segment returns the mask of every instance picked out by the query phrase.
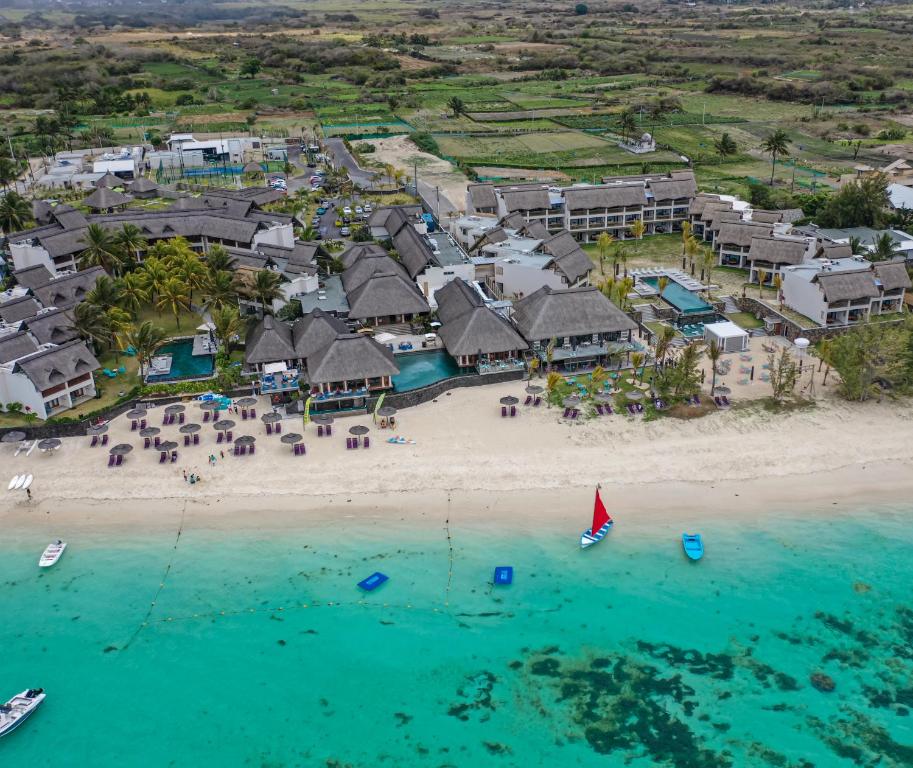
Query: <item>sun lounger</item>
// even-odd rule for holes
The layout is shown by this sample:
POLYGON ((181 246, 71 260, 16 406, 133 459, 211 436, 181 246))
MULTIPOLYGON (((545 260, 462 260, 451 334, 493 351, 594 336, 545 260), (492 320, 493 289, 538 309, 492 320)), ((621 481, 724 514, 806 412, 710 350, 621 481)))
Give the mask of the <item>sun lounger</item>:
POLYGON ((605 415, 613 415, 614 411, 610 405, 604 405, 605 415))
POLYGON ((138 427, 138 423, 136 420, 132 420, 131 423, 131 431, 136 431, 138 427))
POLYGON ((723 407, 723 405, 720 397, 716 396, 714 398, 714 402, 717 406, 718 407, 723 407))
POLYGON ((510 406, 510 417, 516 417, 517 413, 517 410, 515 405, 511 405, 513 406, 510 406))
POLYGON ((226 434, 226 441, 228 442, 232 442, 233 440, 233 433, 230 429, 226 434))
POLYGON ((563 414, 562 418, 566 418, 565 419, 569 418, 571 410, 570 408, 566 407, 563 414))
POLYGON ((253 408, 251 408, 249 414, 251 419, 252 418, 256 418, 256 410, 253 408))
POLYGON ((326 427, 325 432, 327 436, 331 436, 332 434, 332 425, 327 424, 326 427))
POLYGON ((151 441, 150 438, 146 437, 145 439, 144 437, 144 449, 149 449, 151 445, 151 441))
POLYGON ((635 415, 635 411, 632 404, 629 403, 625 405, 630 415, 635 415))
POLYGON ((204 411, 203 417, 203 421, 205 422, 209 422, 210 420, 210 411, 204 411))
POLYGON ((163 452, 160 453, 160 458, 159 463, 165 463, 167 459, 167 453, 163 451, 163 452))
POLYGON ((101 443, 102 447, 107 445, 109 440, 109 436, 108 434, 104 434, 105 435, 102 435, 101 443))
POLYGON ((115 466, 114 465, 116 457, 112 454, 113 455, 109 455, 108 466, 109 467, 115 466))
POLYGON ((366 449, 370 447, 370 440, 368 436, 363 437, 363 447, 366 449))
POLYGON ((185 415, 183 412, 179 414, 179 424, 184 424, 185 422, 185 415))
POLYGON ((532 395, 527 395, 527 396, 524 402, 524 405, 527 406, 531 405, 532 401, 532 395))
POLYGON ((246 408, 245 408, 241 410, 242 421, 243 420, 247 420, 248 418, 248 412, 246 408))
POLYGON ((217 436, 217 444, 221 444, 223 442, 224 438, 224 434, 223 432, 219 432, 217 436))
POLYGON ((571 420, 575 420, 578 419, 579 415, 579 410, 577 409, 573 409, 570 416, 571 420))
POLYGON ((642 413, 644 412, 644 408, 642 404, 638 403, 634 405, 637 412, 638 413, 642 413))
POLYGON ((199 433, 194 433, 192 436, 192 441, 194 445, 198 445, 199 443, 199 433))
POLYGON ((99 440, 99 436, 97 435, 93 435, 90 443, 90 447, 96 447, 98 444, 99 440))
POLYGON ((266 431, 267 435, 272 435, 273 431, 272 424, 268 423, 264 426, 266 426, 266 431))
POLYGON ((277 422, 275 425, 274 430, 276 434, 280 434, 281 432, 281 424, 277 422))
POLYGON ((533 405, 535 407, 539 407, 541 403, 541 398, 540 396, 536 396, 534 400, 533 405))
POLYGON ((190 435, 186 434, 184 436, 184 446, 186 447, 190 445, 190 435))
POLYGON ((317 436, 319 437, 323 437, 324 435, 324 430, 323 425, 318 424, 317 429, 317 436))
POLYGON ((143 429, 147 428, 147 420, 143 418, 140 422, 139 429, 143 429))
POLYGON ((501 417, 504 418, 507 416, 507 407, 505 406, 501 406, 501 417))
POLYGON ((176 450, 173 450, 171 454, 171 461, 172 463, 176 462, 178 458, 178 454, 176 450))
POLYGON ((727 396, 722 396, 721 399, 725 407, 730 407, 731 404, 727 396))
POLYGON ((255 452, 255 445, 252 444, 249 449, 249 452, 252 456, 255 452))
POLYGON ((155 436, 154 441, 154 445, 156 448, 160 445, 161 441, 161 440, 160 436, 155 436))
POLYGON ((117 455, 115 458, 115 466, 120 466, 123 464, 124 460, 124 456, 122 455, 117 455))
POLYGON ((597 414, 600 416, 604 415, 603 410, 603 406, 600 404, 596 404, 595 407, 597 414))

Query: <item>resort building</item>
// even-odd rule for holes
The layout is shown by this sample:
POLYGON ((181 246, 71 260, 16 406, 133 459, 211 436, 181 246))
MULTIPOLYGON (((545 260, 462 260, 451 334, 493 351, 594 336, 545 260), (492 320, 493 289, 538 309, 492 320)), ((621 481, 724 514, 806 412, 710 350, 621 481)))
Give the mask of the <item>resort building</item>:
POLYGON ((800 265, 784 267, 782 271, 782 297, 785 305, 824 327, 848 325, 865 321, 874 315, 893 313, 901 311, 906 290, 912 286, 903 261, 884 262, 873 264, 860 256, 840 260, 818 259, 800 265))
MULTIPOLYGON (((292 217, 263 211, 257 206, 275 200, 274 191, 256 188, 233 191, 216 191, 199 198, 180 198, 167 209, 160 211, 130 209, 109 213, 84 214, 68 205, 60 204, 44 212, 45 222, 31 229, 9 235, 7 248, 15 269, 19 270, 41 264, 54 274, 75 269, 80 255, 86 246, 85 234, 89 224, 98 224, 110 230, 120 230, 126 223, 136 226, 150 245, 182 235, 197 251, 205 252, 214 244, 252 252, 260 245, 271 245, 292 249, 295 244, 292 217)), ((120 194, 101 186, 89 197, 98 196, 93 205, 104 211, 122 205, 123 201, 111 196, 120 194)))
POLYGON ((503 218, 517 214, 524 223, 538 223, 553 234, 565 229, 576 241, 593 242, 601 232, 608 232, 620 240, 630 236, 630 226, 639 219, 645 223, 647 234, 678 231, 683 222, 688 220, 690 203, 698 192, 692 171, 673 171, 669 173, 603 178, 601 184, 560 187, 548 184, 528 184, 496 186, 492 184, 474 184, 467 189, 466 208, 468 216, 485 217, 494 215, 503 218))
POLYGON ((392 377, 400 372, 391 350, 364 334, 340 334, 332 341, 309 356, 306 367, 310 393, 316 409, 326 408, 363 407, 366 397, 393 388, 392 377))
POLYGON ((426 234, 427 226, 422 216, 423 210, 420 204, 413 205, 387 206, 380 207, 372 211, 367 220, 366 224, 373 238, 377 240, 392 239, 404 226, 408 225, 415 229, 421 234, 426 234))
POLYGON ((530 344, 533 354, 545 364, 548 360, 550 346, 552 364, 566 371, 573 371, 611 364, 610 358, 619 363, 619 356, 631 350, 632 331, 636 330, 637 325, 594 286, 556 290, 545 286, 515 303, 511 320, 524 339, 530 344))
POLYGON ((370 326, 404 324, 427 317, 431 310, 424 296, 403 265, 386 255, 364 255, 342 273, 341 280, 348 308, 345 314, 348 318, 370 326))
POLYGON ((448 352, 461 368, 475 368, 480 373, 489 373, 523 366, 521 355, 529 346, 506 318, 487 306, 484 298, 474 287, 458 277, 436 292, 437 313, 442 325, 438 333, 448 352))
POLYGON ((747 258, 749 273, 749 282, 754 283, 759 282, 759 275, 762 271, 765 276, 764 285, 775 285, 776 277, 784 267, 798 265, 814 256, 814 240, 796 237, 761 236, 763 237, 752 237, 748 251, 747 258))
POLYGON ((723 223, 714 237, 714 247, 717 252, 719 265, 747 269, 749 265, 749 253, 753 237, 768 238, 774 234, 771 225, 741 221, 723 223))
POLYGON ((887 235, 893 243, 897 255, 902 257, 909 261, 913 261, 913 236, 901 230, 890 229, 878 230, 866 227, 846 228, 842 229, 828 228, 821 228, 814 225, 807 225, 797 229, 806 235, 817 238, 822 246, 827 245, 831 246, 838 245, 848 246, 855 241, 863 252, 871 253, 875 251, 877 242, 882 236, 887 235))
POLYGON ((21 404, 24 413, 33 413, 42 420, 59 414, 96 396, 93 372, 101 366, 83 341, 72 340, 62 344, 41 343, 28 331, 17 331, 0 335, 0 404, 6 410, 12 402, 21 404))

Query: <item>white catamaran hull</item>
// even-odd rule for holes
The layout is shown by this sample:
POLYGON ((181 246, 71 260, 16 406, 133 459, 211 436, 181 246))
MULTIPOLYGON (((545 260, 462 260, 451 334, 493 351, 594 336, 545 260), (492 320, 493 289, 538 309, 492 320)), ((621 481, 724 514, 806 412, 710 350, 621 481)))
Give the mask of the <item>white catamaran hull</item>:
POLYGON ((591 529, 587 529, 581 536, 580 543, 580 547, 584 549, 602 540, 608 532, 614 523, 610 521, 606 523, 593 535, 591 529))
POLYGON ((4 706, 4 711, 0 709, 0 737, 7 735, 17 728, 27 719, 31 716, 44 700, 46 695, 39 689, 25 691, 9 700, 4 706))

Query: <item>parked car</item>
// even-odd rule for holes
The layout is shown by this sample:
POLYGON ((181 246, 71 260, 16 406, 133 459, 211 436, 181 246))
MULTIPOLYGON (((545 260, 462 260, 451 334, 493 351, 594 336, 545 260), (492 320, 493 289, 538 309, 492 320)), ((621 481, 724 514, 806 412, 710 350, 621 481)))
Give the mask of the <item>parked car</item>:
POLYGON ((338 228, 343 226, 343 222, 342 219, 338 218, 337 218, 335 222, 335 226, 338 228))
POLYGON ((321 216, 327 213, 327 208, 322 205, 320 205, 322 206, 317 208, 316 213, 321 216))
POLYGON ((344 237, 346 237, 350 236, 351 232, 350 228, 347 226, 345 226, 340 229, 340 235, 344 237))
POLYGON ((352 210, 350 206, 345 206, 343 210, 343 214, 349 216, 351 216, 352 212, 352 210))
POLYGON ((343 215, 342 220, 344 224, 348 224, 351 223, 352 218, 348 215, 343 215))
POLYGON ((359 215, 363 214, 363 208, 360 206, 356 206, 355 211, 356 214, 359 215))
POLYGON ((312 218, 311 223, 312 226, 315 227, 319 226, 320 222, 321 222, 321 218, 317 216, 316 216, 312 218))
POLYGON ((371 214, 373 209, 370 203, 366 203, 363 208, 363 212, 366 214, 371 214))

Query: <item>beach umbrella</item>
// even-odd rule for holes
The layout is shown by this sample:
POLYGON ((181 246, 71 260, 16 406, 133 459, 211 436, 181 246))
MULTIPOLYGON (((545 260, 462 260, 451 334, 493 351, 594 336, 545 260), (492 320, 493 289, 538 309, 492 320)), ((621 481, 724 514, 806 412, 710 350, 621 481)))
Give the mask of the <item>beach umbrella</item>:
POLYGON ((361 436, 366 434, 370 431, 368 427, 361 425, 355 425, 349 429, 349 433, 356 436, 361 436))
POLYGON ((625 393, 628 400, 633 401, 638 401, 644 399, 644 393, 639 390, 632 390, 625 393))
POLYGON ((166 441, 161 443, 157 448, 163 452, 168 452, 173 450, 178 447, 178 443, 173 441, 166 441))
POLYGON ((178 414, 184 412, 186 409, 184 405, 180 404, 170 404, 165 409, 166 414, 178 414))
POLYGON ((253 406, 257 404, 257 398, 251 397, 250 396, 241 398, 234 403, 239 406, 246 407, 253 406))
POLYGON ((727 386, 723 385, 719 385, 715 387, 715 392, 720 395, 727 396, 731 393, 731 389, 727 386))
POLYGON ((113 455, 119 455, 123 456, 129 453, 133 450, 133 446, 130 444, 122 443, 114 446, 110 449, 109 453, 113 455))
POLYGON ((377 412, 379 416, 387 418, 393 416, 397 413, 397 409, 391 406, 382 406, 377 412))
POLYGON ((106 422, 98 425, 91 426, 87 429, 87 433, 91 435, 99 435, 103 434, 108 431, 109 426, 106 422))
POLYGON ((565 398, 563 402, 564 407, 568 408, 572 408, 580 405, 581 399, 578 395, 572 395, 565 398))
POLYGON ((208 401, 199 401, 199 407, 203 410, 218 410, 222 407, 219 401, 210 400, 208 401))
POLYGON ((262 415, 261 418, 262 421, 267 424, 271 424, 281 420, 282 418, 281 414, 274 412, 270 412, 262 415))
POLYGON ((156 427, 147 427, 139 430, 139 435, 144 438, 154 437, 161 432, 160 428, 156 427))
POLYGON ((534 395, 540 394, 543 390, 543 387, 538 385, 528 385, 525 390, 527 394, 534 395))
POLYGON ((41 440, 38 444, 38 448, 43 451, 55 450, 62 444, 60 439, 54 438, 46 438, 48 439, 41 440))
POLYGON ((248 435, 244 435, 235 439, 234 444, 241 446, 247 446, 255 444, 255 437, 248 435))
POLYGON ((2 442, 6 443, 10 443, 19 442, 26 438, 26 433, 22 431, 12 431, 6 433, 2 438, 2 442))
POLYGON ((327 425, 332 424, 334 420, 332 416, 328 415, 319 415, 311 417, 311 421, 317 424, 323 425, 327 425))
POLYGON ((611 402, 614 398, 612 394, 608 392, 603 391, 599 391, 594 395, 594 399, 601 402, 611 402))
POLYGON ((297 433, 286 433, 281 436, 281 442, 287 444, 294 444, 300 442, 302 439, 302 435, 297 433))
POLYGON ((125 414, 128 419, 134 420, 143 418, 147 416, 147 411, 143 409, 137 408, 129 411, 125 414))
POLYGON ((226 431, 231 429, 235 427, 235 421, 228 419, 224 419, 217 422, 213 425, 216 430, 221 431, 226 431))
POLYGON ((188 423, 179 427, 179 432, 185 434, 192 434, 200 431, 201 427, 199 424, 193 423, 188 423))
POLYGON ((499 402, 503 405, 510 406, 515 405, 519 403, 519 399, 514 396, 511 395, 500 398, 499 402))

